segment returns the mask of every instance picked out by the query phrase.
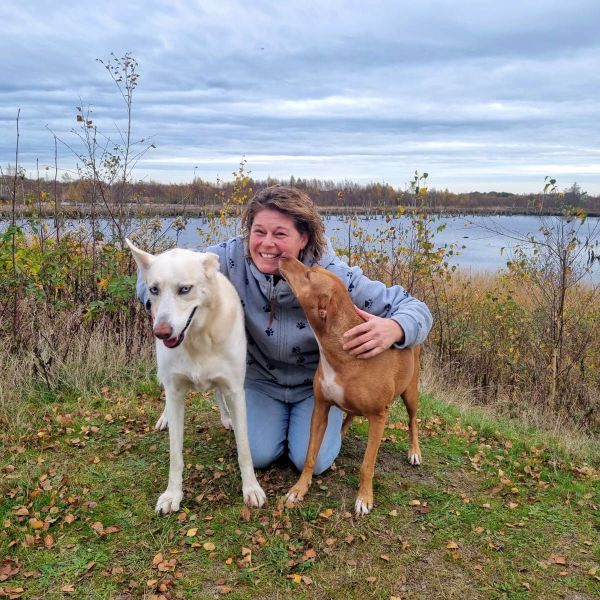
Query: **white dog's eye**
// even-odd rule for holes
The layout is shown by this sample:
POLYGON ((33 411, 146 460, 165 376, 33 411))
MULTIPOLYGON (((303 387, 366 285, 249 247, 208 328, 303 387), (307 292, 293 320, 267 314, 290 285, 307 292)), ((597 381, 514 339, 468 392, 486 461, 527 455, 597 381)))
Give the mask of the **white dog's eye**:
POLYGON ((158 295, 159 291, 158 287, 157 286, 153 286, 148 289, 149 293, 153 295, 158 295))
POLYGON ((189 293, 192 288, 191 284, 187 286, 183 286, 179 288, 179 294, 184 295, 188 293, 189 293))

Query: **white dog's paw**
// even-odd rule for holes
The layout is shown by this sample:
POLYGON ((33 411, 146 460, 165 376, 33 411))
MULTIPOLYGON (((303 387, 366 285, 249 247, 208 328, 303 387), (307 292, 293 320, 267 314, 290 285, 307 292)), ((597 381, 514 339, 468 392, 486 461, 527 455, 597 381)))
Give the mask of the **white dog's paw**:
POLYGON ((243 494, 244 502, 247 506, 252 507, 257 507, 259 508, 266 504, 267 500, 266 494, 257 482, 249 486, 243 488, 243 494))
POLYGON ((408 460, 409 464, 413 466, 417 466, 421 465, 422 460, 420 454, 416 453, 409 453, 408 456, 408 460))
POLYGON ((221 416, 221 422, 223 426, 226 430, 232 430, 234 429, 232 420, 229 416, 225 417, 221 416))
POLYGON ((181 501, 183 497, 183 491, 172 492, 167 490, 159 497, 154 511, 158 514, 168 514, 179 510, 181 501))
POLYGON ((160 431, 168 429, 168 420, 166 415, 166 411, 163 411, 163 412, 160 417, 157 421, 155 425, 155 429, 160 431))
POLYGON ((363 516, 369 513, 373 507, 372 503, 368 502, 368 501, 358 497, 355 503, 355 512, 356 516, 363 516))

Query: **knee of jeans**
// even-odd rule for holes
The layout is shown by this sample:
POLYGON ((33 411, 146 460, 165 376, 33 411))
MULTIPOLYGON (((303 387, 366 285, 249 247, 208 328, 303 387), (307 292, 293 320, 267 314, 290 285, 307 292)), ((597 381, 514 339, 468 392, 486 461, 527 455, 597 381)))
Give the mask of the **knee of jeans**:
POLYGON ((283 452, 282 450, 277 451, 277 449, 263 448, 259 448, 251 447, 251 454, 254 468, 261 469, 266 468, 272 464, 283 452))

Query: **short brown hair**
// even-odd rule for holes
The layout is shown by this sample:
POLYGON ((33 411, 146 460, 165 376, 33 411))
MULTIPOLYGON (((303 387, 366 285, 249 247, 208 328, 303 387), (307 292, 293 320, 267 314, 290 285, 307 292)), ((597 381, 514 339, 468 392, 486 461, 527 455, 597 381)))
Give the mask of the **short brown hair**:
POLYGON ((241 219, 246 241, 248 243, 252 224, 257 213, 265 209, 276 210, 290 217, 293 221, 298 232, 308 234, 308 241, 304 251, 312 255, 316 261, 321 257, 326 244, 324 224, 311 198, 303 191, 296 188, 278 185, 274 185, 263 189, 255 194, 244 208, 241 219))

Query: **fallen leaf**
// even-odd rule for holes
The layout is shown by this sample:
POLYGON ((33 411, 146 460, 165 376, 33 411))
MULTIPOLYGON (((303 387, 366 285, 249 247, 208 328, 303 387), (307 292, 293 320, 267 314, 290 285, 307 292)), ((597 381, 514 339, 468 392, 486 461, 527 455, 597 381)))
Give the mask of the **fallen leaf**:
POLYGON ((212 551, 215 550, 216 547, 214 543, 210 542, 207 542, 203 544, 203 548, 208 551, 212 551))
POLYGON ((565 556, 559 555, 551 555, 549 561, 554 564, 565 565, 567 564, 567 560, 565 556))
POLYGON ((31 518, 29 521, 30 526, 35 530, 39 530, 44 528, 44 522, 40 520, 35 518, 31 518))
POLYGON ((451 541, 448 542, 446 548, 449 549, 458 549, 459 547, 457 543, 451 540, 451 541))
POLYGON ((162 553, 159 553, 154 557, 152 562, 153 566, 157 566, 159 563, 163 562, 164 558, 162 553))
POLYGON ((187 537, 192 537, 196 536, 198 529, 199 528, 192 528, 188 530, 186 534, 187 537))
POLYGON ((318 515, 321 517, 327 519, 331 518, 331 515, 332 517, 334 511, 330 508, 328 508, 318 515))

